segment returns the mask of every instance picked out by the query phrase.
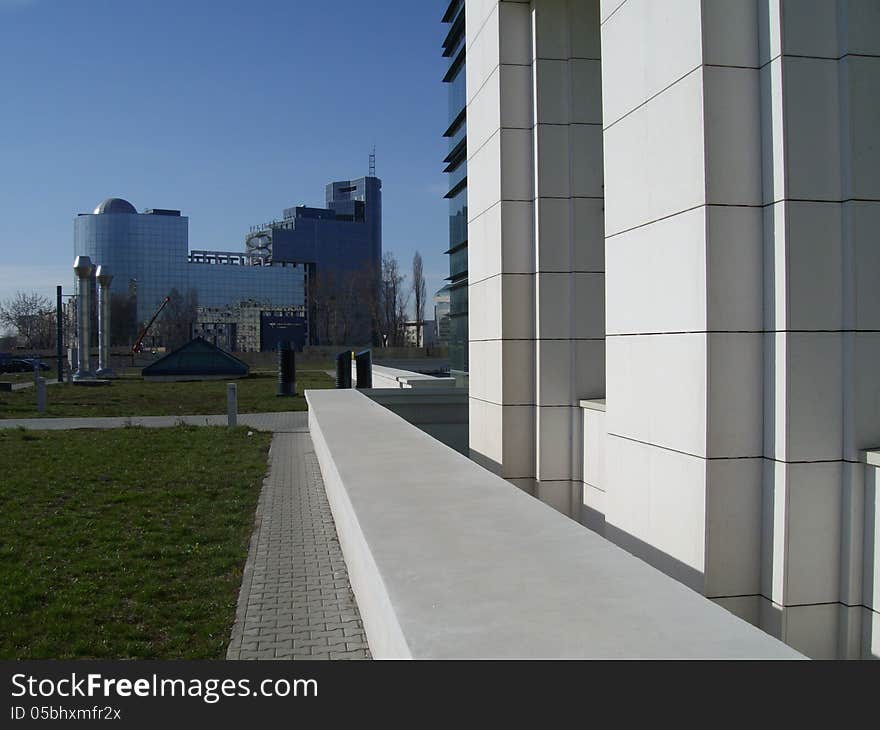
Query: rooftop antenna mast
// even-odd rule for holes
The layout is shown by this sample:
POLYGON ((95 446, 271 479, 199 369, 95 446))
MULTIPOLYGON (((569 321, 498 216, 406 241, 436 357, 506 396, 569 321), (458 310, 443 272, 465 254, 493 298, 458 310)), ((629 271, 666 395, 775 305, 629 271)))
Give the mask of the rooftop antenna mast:
POLYGON ((370 177, 375 177, 376 171, 376 161, 375 146, 373 146, 372 151, 369 156, 369 173, 368 173, 370 177))

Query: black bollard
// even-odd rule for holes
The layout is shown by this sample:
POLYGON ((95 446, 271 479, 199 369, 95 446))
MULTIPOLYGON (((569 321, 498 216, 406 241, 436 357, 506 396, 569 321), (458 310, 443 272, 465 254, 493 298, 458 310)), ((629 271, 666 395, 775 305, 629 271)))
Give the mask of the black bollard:
POLYGON ((278 383, 277 396, 290 396, 296 394, 295 354, 290 341, 278 342, 277 348, 278 358, 278 383))
POLYGON ((352 388, 351 363, 351 351, 345 351, 337 355, 336 362, 336 389, 352 388))
POLYGON ((356 387, 359 389, 372 388, 372 373, 371 350, 368 349, 356 354, 355 358, 356 362, 356 372, 357 382, 356 387))

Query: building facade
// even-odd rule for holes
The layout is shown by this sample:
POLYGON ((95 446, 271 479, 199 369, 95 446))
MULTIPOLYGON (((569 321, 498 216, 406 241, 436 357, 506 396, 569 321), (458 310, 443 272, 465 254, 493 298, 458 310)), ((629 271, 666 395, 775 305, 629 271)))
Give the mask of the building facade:
POLYGON ((256 301, 241 301, 237 304, 220 307, 199 307, 192 330, 192 337, 200 337, 214 345, 229 352, 257 352, 274 350, 280 341, 292 343, 296 350, 301 351, 308 338, 308 326, 303 307, 274 307, 270 304, 256 301))
POLYGON ((473 459, 734 612, 813 657, 870 657, 880 635, 880 568, 876 469, 866 462, 868 450, 880 444, 880 256, 877 242, 880 231, 880 4, 870 0, 757 0, 730 2, 719 0, 534 0, 530 2, 466 0, 467 230, 470 448, 473 459))
POLYGON ((138 327, 149 320, 165 298, 175 290, 183 297, 191 297, 199 307, 222 307, 253 299, 279 307, 305 307, 307 269, 303 265, 293 262, 272 262, 241 252, 188 251, 188 219, 175 210, 149 209, 140 214, 128 201, 117 198, 104 200, 91 214, 79 214, 74 221, 74 256, 85 255, 112 271, 111 295, 134 298, 136 313, 130 337, 136 335, 138 327))
MULTIPOLYGON (((382 259, 382 217, 381 180, 373 175, 354 180, 338 181, 327 184, 325 193, 326 208, 298 206, 285 209, 281 220, 253 227, 246 237, 246 249, 251 254, 272 262, 296 262, 305 264, 309 286, 308 297, 311 303, 310 320, 317 323, 325 318, 318 316, 318 309, 328 310, 352 291, 361 292, 360 300, 377 293, 382 259)), ((350 314, 354 321, 351 336, 353 342, 368 342, 372 337, 367 307, 356 307, 350 314)), ((322 337, 321 327, 315 326, 310 330, 310 343, 320 345, 322 337)))
POLYGON ((449 189, 446 195, 449 209, 449 237, 447 253, 449 257, 449 294, 450 298, 448 342, 451 374, 462 384, 467 384, 469 351, 468 342, 468 216, 467 166, 468 168, 466 57, 466 3, 462 0, 452 0, 441 21, 450 26, 442 48, 442 56, 448 60, 447 72, 442 80, 448 85, 448 125, 444 134, 448 141, 448 153, 444 161, 444 172, 448 173, 449 189))
POLYGON ((413 321, 405 322, 403 326, 404 330, 404 342, 407 347, 429 348, 434 347, 438 344, 436 334, 436 322, 433 320, 424 320, 420 323, 413 321))

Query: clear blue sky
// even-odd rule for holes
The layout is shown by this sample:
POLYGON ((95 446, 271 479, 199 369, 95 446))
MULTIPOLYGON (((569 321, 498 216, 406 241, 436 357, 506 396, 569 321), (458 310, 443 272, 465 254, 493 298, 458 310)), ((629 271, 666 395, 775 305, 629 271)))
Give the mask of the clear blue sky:
POLYGON ((240 250, 248 227, 280 216, 283 208, 296 204, 323 205, 326 182, 366 175, 370 148, 377 146, 377 174, 383 181, 383 242, 408 272, 414 250, 422 252, 430 292, 439 288, 445 275, 448 228, 442 160, 445 154, 446 98, 441 54, 443 0, 311 0, 0 0, 0 300, 20 289, 53 295, 56 282, 71 287, 73 218, 111 195, 126 198, 139 208, 177 208, 190 218, 190 248, 240 250))

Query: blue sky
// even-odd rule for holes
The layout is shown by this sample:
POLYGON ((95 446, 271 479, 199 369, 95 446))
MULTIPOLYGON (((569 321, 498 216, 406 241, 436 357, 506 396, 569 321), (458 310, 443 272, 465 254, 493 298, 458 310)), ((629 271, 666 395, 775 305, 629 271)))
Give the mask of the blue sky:
POLYGON ((127 198, 140 210, 150 207, 179 209, 190 218, 190 248, 240 250, 248 227, 280 216, 283 208, 298 204, 323 205, 326 182, 366 175, 370 148, 376 146, 378 175, 383 181, 383 243, 408 271, 414 250, 422 251, 430 292, 440 287, 446 274, 447 216, 442 160, 445 155, 446 94, 441 56, 443 0, 311 0, 0 0, 0 247, 0 300, 20 289, 52 294, 56 283, 71 286, 73 218, 111 195, 127 198))

